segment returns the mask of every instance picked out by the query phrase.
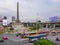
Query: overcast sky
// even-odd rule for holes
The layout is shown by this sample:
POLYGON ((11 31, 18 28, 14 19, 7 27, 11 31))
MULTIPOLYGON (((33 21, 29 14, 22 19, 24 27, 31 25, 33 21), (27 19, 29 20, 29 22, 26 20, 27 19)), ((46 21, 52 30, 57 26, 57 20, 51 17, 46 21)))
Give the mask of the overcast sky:
POLYGON ((1 17, 6 16, 7 16, 9 21, 11 21, 11 17, 14 16, 16 17, 16 11, 17 1, 19 1, 19 10, 20 12, 19 13, 21 22, 22 21, 26 21, 24 22, 29 21, 27 22, 32 21, 40 20, 43 21, 48 21, 49 19, 49 17, 58 16, 60 16, 60 0, 0 0, 0 16, 3 16, 1 17))

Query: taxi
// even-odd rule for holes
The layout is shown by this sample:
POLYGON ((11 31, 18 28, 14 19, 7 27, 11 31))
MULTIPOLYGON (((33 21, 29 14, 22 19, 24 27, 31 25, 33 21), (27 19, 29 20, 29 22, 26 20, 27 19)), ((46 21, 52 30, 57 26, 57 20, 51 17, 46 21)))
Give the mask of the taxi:
POLYGON ((55 36, 56 36, 56 29, 53 28, 51 31, 52 35, 55 36))

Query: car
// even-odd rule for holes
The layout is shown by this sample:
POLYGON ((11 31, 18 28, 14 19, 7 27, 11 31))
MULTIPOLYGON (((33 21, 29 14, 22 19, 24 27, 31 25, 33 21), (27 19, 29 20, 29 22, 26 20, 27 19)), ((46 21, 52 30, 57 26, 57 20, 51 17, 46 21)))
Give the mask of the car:
POLYGON ((7 40, 8 40, 8 37, 7 36, 3 36, 2 39, 7 40))
POLYGON ((16 37, 21 36, 21 33, 16 33, 16 35, 15 33, 16 37))
POLYGON ((58 30, 57 33, 60 33, 60 30, 58 30))
POLYGON ((57 34, 59 34, 60 32, 60 30, 57 30, 57 34))

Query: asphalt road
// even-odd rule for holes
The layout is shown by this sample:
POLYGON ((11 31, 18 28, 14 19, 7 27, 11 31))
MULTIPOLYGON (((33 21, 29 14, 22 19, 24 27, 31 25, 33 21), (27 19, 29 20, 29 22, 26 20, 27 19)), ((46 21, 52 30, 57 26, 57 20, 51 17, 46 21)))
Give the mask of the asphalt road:
POLYGON ((6 36, 10 39, 3 41, 5 42, 0 42, 0 45, 33 45, 33 44, 29 42, 29 41, 25 39, 21 39, 20 37, 16 37, 16 35, 12 34, 0 34, 0 37, 6 36))
MULTIPOLYGON (((19 38, 21 37, 16 37, 16 35, 12 34, 0 34, 0 37, 6 36, 10 39, 8 40, 3 41, 5 42, 0 42, 0 45, 33 45, 33 43, 30 43, 28 40, 24 39, 19 38)), ((60 40, 60 34, 59 34, 55 36, 52 36, 51 34, 47 36, 48 39, 53 42, 57 44, 55 45, 60 45, 60 41, 56 41, 57 36, 60 40)))
POLYGON ((57 36, 59 40, 60 40, 60 32, 58 35, 54 36, 51 35, 51 34, 47 36, 47 39, 56 44, 56 45, 60 45, 60 41, 59 42, 58 40, 57 42, 56 40, 57 36))
POLYGON ((0 45, 22 45, 18 43, 10 40, 7 40, 3 42, 0 42, 0 45))

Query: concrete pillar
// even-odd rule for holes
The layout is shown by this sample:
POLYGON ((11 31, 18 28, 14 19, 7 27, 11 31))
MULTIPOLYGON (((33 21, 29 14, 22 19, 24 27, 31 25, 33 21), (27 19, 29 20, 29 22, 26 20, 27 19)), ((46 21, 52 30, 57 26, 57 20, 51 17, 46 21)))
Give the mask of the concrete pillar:
POLYGON ((50 30, 52 27, 53 26, 50 26, 50 30))
POLYGON ((35 24, 32 25, 35 26, 35 24))
POLYGON ((53 28, 55 28, 55 24, 53 24, 53 28))
POLYGON ((46 30, 48 28, 48 24, 46 24, 46 30))
POLYGON ((28 23, 27 26, 28 28, 28 23))
POLYGON ((43 28, 43 23, 42 25, 42 30, 43 28))
POLYGON ((41 28, 41 24, 39 24, 39 28, 41 28))

